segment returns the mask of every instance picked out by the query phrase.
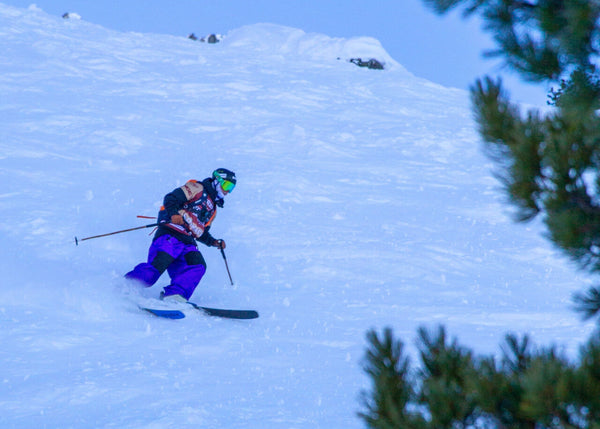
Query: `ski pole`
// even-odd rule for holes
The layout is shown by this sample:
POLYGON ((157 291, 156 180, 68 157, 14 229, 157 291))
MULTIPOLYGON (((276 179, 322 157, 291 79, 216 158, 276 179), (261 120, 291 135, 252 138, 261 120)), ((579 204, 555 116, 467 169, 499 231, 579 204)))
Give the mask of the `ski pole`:
POLYGON ((226 268, 232 287, 234 284, 234 283, 231 276, 227 261, 224 251, 225 250, 221 247, 220 246, 220 250, 225 263, 226 268))
POLYGON ((132 228, 127 229, 113 232, 94 236, 79 239, 75 236, 75 244, 77 245, 82 241, 98 238, 126 232, 142 229, 147 228, 154 227, 159 225, 159 223, 154 223, 148 225, 132 228))

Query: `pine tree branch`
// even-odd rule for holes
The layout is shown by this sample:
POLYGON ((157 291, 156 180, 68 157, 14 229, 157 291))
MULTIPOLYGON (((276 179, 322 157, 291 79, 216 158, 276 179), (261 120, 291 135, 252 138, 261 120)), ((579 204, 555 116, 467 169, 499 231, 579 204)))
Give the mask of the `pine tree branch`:
POLYGON ((592 287, 585 293, 579 292, 573 295, 574 306, 575 310, 581 314, 583 320, 588 320, 600 314, 600 287, 592 287))

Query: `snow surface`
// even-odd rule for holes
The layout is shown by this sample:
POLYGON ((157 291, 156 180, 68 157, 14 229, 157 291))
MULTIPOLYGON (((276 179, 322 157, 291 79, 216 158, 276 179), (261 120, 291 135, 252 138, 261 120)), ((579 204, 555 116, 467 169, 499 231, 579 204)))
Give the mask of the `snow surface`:
POLYGON ((496 353, 506 332, 530 333, 538 345, 558 344, 574 356, 593 328, 571 311, 570 295, 590 282, 548 244, 539 225, 512 223, 489 161, 482 155, 465 92, 436 85, 410 74, 372 38, 337 39, 270 24, 258 24, 231 31, 220 44, 209 45, 174 36, 115 32, 87 22, 47 15, 37 8, 21 9, 0 5, 0 266, 2 277, 0 292, 0 428, 361 428, 359 393, 371 385, 361 369, 367 329, 391 326, 413 354, 416 328, 441 324, 477 353, 496 353), (151 239, 146 229, 74 244, 74 239, 144 225, 135 215, 155 216, 165 194, 191 178, 202 179, 218 166, 236 170, 239 184, 217 216, 212 232, 228 241, 227 254, 235 285, 231 287, 219 251, 202 247, 209 269, 192 299, 205 306, 257 309, 262 317, 251 321, 220 320, 199 315, 176 321, 154 318, 136 309, 136 300, 156 298, 168 279, 163 277, 155 287, 140 291, 123 284, 122 275, 144 259, 151 239), (384 72, 360 68, 348 62, 351 57, 376 58, 387 63, 384 72))

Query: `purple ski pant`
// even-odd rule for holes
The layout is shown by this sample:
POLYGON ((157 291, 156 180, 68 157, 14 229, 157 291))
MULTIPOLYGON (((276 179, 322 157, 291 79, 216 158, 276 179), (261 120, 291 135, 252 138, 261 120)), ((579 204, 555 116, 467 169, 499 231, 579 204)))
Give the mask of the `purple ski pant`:
POLYGON ((171 284, 164 288, 164 296, 175 295, 180 295, 189 300, 195 289, 206 271, 206 264, 201 254, 194 244, 186 244, 170 235, 163 235, 153 241, 149 249, 147 262, 139 264, 131 271, 125 275, 126 278, 136 280, 148 287, 154 285, 166 269, 171 279, 171 284))

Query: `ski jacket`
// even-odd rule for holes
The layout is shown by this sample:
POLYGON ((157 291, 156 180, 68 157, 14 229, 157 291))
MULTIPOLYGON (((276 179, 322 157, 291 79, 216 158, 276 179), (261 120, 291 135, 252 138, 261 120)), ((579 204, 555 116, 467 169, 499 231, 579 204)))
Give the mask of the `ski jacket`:
POLYGON ((165 195, 163 205, 158 215, 159 226, 155 235, 154 240, 163 235, 168 234, 185 243, 192 244, 197 240, 208 246, 212 246, 215 240, 209 232, 210 226, 216 215, 217 206, 223 206, 223 201, 219 199, 216 190, 212 187, 212 179, 208 178, 200 182, 193 180, 165 195), (181 214, 186 222, 186 225, 178 225, 171 222, 171 216, 181 214))

